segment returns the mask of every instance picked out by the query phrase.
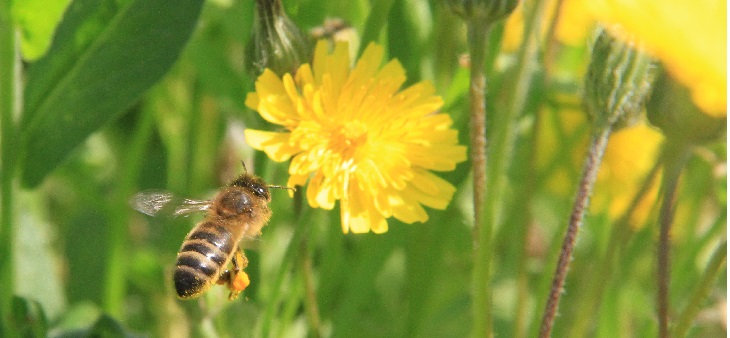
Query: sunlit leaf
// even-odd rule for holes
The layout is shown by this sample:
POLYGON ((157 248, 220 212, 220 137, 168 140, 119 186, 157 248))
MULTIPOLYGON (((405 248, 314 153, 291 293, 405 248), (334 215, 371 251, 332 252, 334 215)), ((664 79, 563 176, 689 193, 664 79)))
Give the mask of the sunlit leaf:
POLYGON ((71 1, 69 0, 53 0, 51 1, 41 0, 12 1, 12 15, 20 30, 21 49, 23 57, 26 61, 33 61, 43 56, 50 47, 54 31, 58 24, 65 10, 71 1))

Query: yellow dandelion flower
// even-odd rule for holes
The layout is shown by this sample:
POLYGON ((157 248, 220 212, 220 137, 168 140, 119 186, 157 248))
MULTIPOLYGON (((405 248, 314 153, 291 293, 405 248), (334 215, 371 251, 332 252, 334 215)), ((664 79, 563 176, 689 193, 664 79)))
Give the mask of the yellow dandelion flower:
POLYGON ((246 105, 255 110, 266 120, 283 127, 284 131, 274 132, 247 129, 244 136, 253 148, 264 151, 274 161, 290 161, 288 186, 303 186, 309 181, 306 194, 310 206, 331 210, 339 199, 343 232, 363 233, 370 231, 381 233, 388 230, 387 218, 394 217, 406 223, 425 222, 429 217, 421 205, 444 210, 456 190, 452 185, 430 171, 453 171, 457 163, 466 160, 466 147, 458 145, 457 131, 451 128, 452 121, 449 115, 437 112, 444 103, 429 82, 422 82, 399 91, 406 79, 405 71, 396 59, 381 67, 384 51, 380 45, 370 43, 355 66, 351 67, 347 43, 337 43, 331 53, 323 40, 316 47, 312 65, 303 64, 294 75, 285 74, 281 79, 268 69, 256 80, 256 91, 248 95, 246 105))

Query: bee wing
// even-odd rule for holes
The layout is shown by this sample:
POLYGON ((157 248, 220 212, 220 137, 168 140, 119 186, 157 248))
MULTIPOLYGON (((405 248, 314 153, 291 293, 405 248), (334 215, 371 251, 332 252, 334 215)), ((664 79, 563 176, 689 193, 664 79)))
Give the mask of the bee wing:
POLYGON ((210 201, 182 198, 166 191, 160 191, 150 190, 140 192, 134 195, 130 200, 130 205, 136 210, 150 216, 179 216, 207 210, 210 206, 210 201))

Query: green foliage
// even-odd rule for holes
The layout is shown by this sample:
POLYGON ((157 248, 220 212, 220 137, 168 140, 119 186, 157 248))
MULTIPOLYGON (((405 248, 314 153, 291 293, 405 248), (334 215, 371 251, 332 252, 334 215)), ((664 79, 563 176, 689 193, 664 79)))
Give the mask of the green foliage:
MULTIPOLYGON (((21 166, 14 176, 1 178, 0 184, 24 183, 24 189, 12 189, 14 220, 12 311, 0 328, 27 337, 92 335, 119 337, 151 336, 268 337, 315 335, 306 297, 315 294, 322 336, 397 337, 465 337, 471 332, 473 250, 470 163, 460 163, 454 172, 438 173, 458 189, 447 210, 427 210, 430 218, 426 224, 404 224, 390 218, 386 234, 342 234, 339 210, 309 209, 301 188, 291 199, 286 191, 272 190, 272 218, 259 238, 244 241, 251 284, 237 300, 228 302, 225 287, 216 286, 198 300, 178 301, 172 283, 172 271, 182 240, 202 215, 166 219, 141 215, 126 203, 134 192, 149 189, 169 190, 182 197, 205 199, 242 171, 240 160, 270 184, 287 184, 287 163, 276 163, 244 144, 243 128, 275 130, 243 104, 256 79, 248 70, 245 47, 252 34, 254 1, 73 0, 62 16, 53 13, 64 5, 37 12, 25 11, 33 5, 15 1, 14 21, 24 36, 23 100, 16 130, 22 142, 15 154, 21 166), (44 36, 54 37, 44 54, 44 36)), ((490 32, 486 57, 487 111, 497 114, 507 109, 519 78, 515 70, 522 61, 534 66, 523 112, 516 117, 513 156, 502 179, 506 187, 494 232, 491 275, 493 324, 496 337, 535 337, 568 216, 590 125, 580 110, 580 86, 590 52, 587 47, 562 45, 554 51, 551 74, 543 63, 547 57, 539 52, 534 60, 517 60, 516 53, 500 49, 504 27, 498 24, 490 32)), ((644 218, 624 222, 606 208, 591 209, 577 244, 553 337, 620 337, 656 335, 655 263, 659 192, 644 191, 650 202, 644 218)), ((288 15, 305 33, 330 17, 341 17, 359 34, 362 49, 370 40, 383 44, 389 58, 397 57, 407 71, 409 83, 431 79, 445 102, 444 111, 452 116, 462 144, 468 144, 469 72, 458 60, 468 50, 463 23, 443 3, 411 1, 303 1, 285 2, 288 15)), ((726 269, 715 252, 726 240, 726 145, 723 139, 698 146, 689 161, 680 184, 672 256, 671 309, 692 317, 687 333, 694 337, 723 336, 726 329, 714 316, 726 299, 726 269), (705 321, 697 321, 693 314, 701 313, 705 321)), ((638 182, 625 192, 628 199, 641 193, 638 182)))
POLYGON ((24 164, 29 170, 24 170, 24 184, 34 187, 73 150, 92 133, 116 118, 130 106, 171 67, 195 26, 202 1, 192 0, 174 4, 166 1, 131 1, 123 5, 110 1, 74 1, 67 10, 64 19, 59 26, 54 42, 47 56, 32 64, 28 70, 23 119, 21 123, 23 144, 24 164))

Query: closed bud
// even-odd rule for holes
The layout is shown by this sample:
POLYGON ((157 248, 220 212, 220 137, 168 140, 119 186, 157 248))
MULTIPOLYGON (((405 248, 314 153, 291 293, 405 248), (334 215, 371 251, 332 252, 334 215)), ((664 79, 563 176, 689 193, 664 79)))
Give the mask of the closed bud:
POLYGON ((518 4, 518 0, 448 0, 447 2, 452 11, 466 20, 484 20, 490 23, 497 21, 506 17, 511 14, 518 4))
POLYGON ((654 66, 652 58, 633 47, 631 43, 625 42, 612 36, 604 30, 601 30, 593 46, 591 58, 585 80, 583 102, 586 110, 596 127, 602 128, 633 124, 639 118, 652 87, 654 75, 654 66))
POLYGON ((308 62, 311 52, 311 42, 289 18, 284 11, 281 0, 256 0, 256 11, 254 17, 253 35, 247 47, 247 53, 252 62, 247 65, 253 66, 253 70, 257 75, 267 68, 279 75, 286 73, 293 73, 303 63, 308 62))
POLYGON ((727 117, 718 118, 706 115, 695 105, 687 88, 681 85, 668 76, 664 71, 659 71, 653 92, 647 106, 647 113, 649 121, 663 131, 668 141, 687 144, 700 144, 717 140, 726 135, 727 117))

